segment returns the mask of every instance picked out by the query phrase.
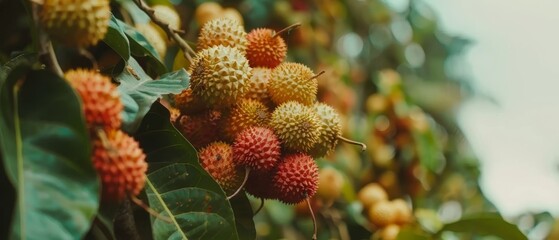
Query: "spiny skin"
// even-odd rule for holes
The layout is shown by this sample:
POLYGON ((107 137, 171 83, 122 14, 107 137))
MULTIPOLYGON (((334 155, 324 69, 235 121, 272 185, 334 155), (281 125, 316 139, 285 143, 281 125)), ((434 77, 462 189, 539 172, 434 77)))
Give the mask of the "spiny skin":
POLYGON ((268 109, 265 105, 258 101, 250 99, 241 99, 231 110, 224 119, 223 124, 223 132, 226 138, 232 141, 236 138, 239 133, 248 128, 254 126, 263 127, 268 125, 270 113, 268 109))
POLYGON ((97 44, 101 40, 102 40, 107 32, 109 21, 111 15, 109 3, 109 0, 45 0, 40 12, 40 19, 43 26, 51 38, 71 47, 86 47, 97 44))
POLYGON ((320 120, 319 123, 321 126, 321 131, 318 140, 309 152, 309 154, 316 158, 324 157, 332 152, 337 145, 338 139, 341 135, 341 121, 337 112, 331 107, 323 103, 316 103, 313 107, 318 116, 320 120))
POLYGON ((396 214, 395 210, 390 202, 386 201, 383 201, 378 203, 371 207, 368 211, 368 215, 369 219, 375 226, 380 227, 384 227, 394 223, 396 218, 396 214))
POLYGON ((191 88, 187 88, 180 93, 176 95, 174 95, 174 99, 175 107, 179 109, 182 114, 186 114, 186 115, 199 113, 207 109, 207 107, 201 100, 194 97, 192 93, 192 89, 191 88))
POLYGON ((287 102, 277 107, 272 114, 270 125, 273 129, 285 148, 288 150, 306 152, 311 149, 318 140, 321 130, 318 116, 316 114, 312 109, 299 103, 291 101, 292 102, 287 102))
POLYGON ((318 168, 314 160, 311 156, 302 153, 298 153, 285 156, 278 165, 276 174, 273 180, 273 187, 277 192, 279 201, 289 204, 295 204, 313 196, 316 192, 318 187, 318 168))
POLYGON ((199 151, 199 161, 203 168, 214 178, 227 194, 231 194, 240 187, 243 180, 243 170, 237 167, 233 163, 233 155, 231 146, 223 142, 214 142, 199 151))
POLYGON ((270 97, 268 93, 267 86, 270 80, 271 74, 271 69, 259 67, 254 67, 256 68, 252 68, 252 76, 249 81, 249 87, 244 97, 247 98, 257 100, 267 105, 267 106, 271 105, 271 101, 270 97))
POLYGON ((119 129, 121 125, 121 113, 123 110, 123 105, 121 101, 119 93, 116 86, 112 84, 110 79, 92 70, 77 69, 66 72, 65 77, 70 84, 77 92, 81 97, 86 123, 91 130, 100 127, 106 129, 119 129))
POLYGON ((246 33, 242 25, 238 21, 231 18, 219 18, 208 21, 202 28, 199 35, 198 40, 197 47, 199 51, 205 49, 215 46, 221 45, 231 47, 235 47, 244 54, 246 50, 247 44, 246 33))
POLYGON ((241 132, 237 137, 233 145, 234 159, 235 164, 239 166, 244 166, 250 168, 252 173, 264 173, 272 170, 276 165, 281 155, 280 143, 273 131, 267 128, 257 127, 251 127, 241 132))
POLYGON ((273 102, 279 105, 280 104, 289 101, 296 101, 308 106, 313 105, 316 101, 316 97, 318 89, 318 82, 314 75, 313 71, 304 65, 297 63, 284 62, 272 70, 270 81, 268 85, 268 92, 273 102))
POLYGON ((253 196, 258 198, 269 199, 277 199, 277 191, 273 187, 273 178, 276 172, 272 171, 266 173, 262 173, 250 172, 249 176, 245 185, 245 191, 253 196))
POLYGON ((221 118, 221 113, 217 111, 206 111, 201 113, 193 115, 183 115, 176 124, 177 128, 183 135, 195 148, 199 149, 214 141, 218 138, 219 130, 218 126, 221 118))
POLYGON ((100 177, 102 185, 102 199, 106 201, 119 201, 123 200, 128 196, 137 196, 143 188, 145 183, 145 174, 147 170, 147 164, 145 160, 145 155, 143 151, 139 146, 138 142, 120 130, 109 130, 106 134, 106 143, 99 139, 93 140, 92 157, 93 164, 100 177))
POLYGON ((259 67, 274 68, 280 64, 285 58, 287 53, 287 47, 284 40, 281 36, 272 37, 275 32, 270 29, 258 28, 251 31, 247 34, 248 45, 247 46, 246 55, 251 67, 259 67))
POLYGON ((200 98, 211 107, 220 108, 227 107, 235 103, 240 97, 244 96, 248 88, 248 83, 251 76, 251 70, 245 57, 238 49, 219 45, 200 51, 191 66, 191 84, 194 96, 200 98))
POLYGON ((154 47, 160 58, 160 59, 164 59, 167 49, 166 41, 164 37, 162 37, 157 28, 153 23, 148 23, 150 24, 138 24, 135 26, 136 30, 142 34, 150 44, 154 47))

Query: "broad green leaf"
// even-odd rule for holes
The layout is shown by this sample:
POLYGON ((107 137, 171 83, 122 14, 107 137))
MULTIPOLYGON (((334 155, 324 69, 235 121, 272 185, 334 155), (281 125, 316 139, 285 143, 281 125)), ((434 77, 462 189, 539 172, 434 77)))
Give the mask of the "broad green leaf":
POLYGON ((2 151, 6 172, 16 189, 18 197, 12 222, 11 239, 81 239, 89 228, 99 205, 99 181, 91 162, 89 137, 85 125, 79 99, 67 82, 50 72, 44 70, 32 71, 27 66, 17 68, 12 71, 0 90, 0 132, 2 151))
POLYGON ((256 235, 255 224, 253 218, 253 212, 252 207, 248 198, 245 193, 240 193, 230 200, 234 212, 235 218, 236 226, 239 237, 239 239, 256 239, 256 235))
POLYGON ((172 93, 177 94, 187 87, 189 83, 189 76, 184 69, 173 72, 163 75, 158 79, 154 80, 146 74, 138 63, 134 58, 130 58, 127 68, 115 79, 120 82, 118 89, 121 94, 121 98, 124 105, 123 124, 123 129, 129 132, 134 132, 140 123, 145 114, 149 111, 151 104, 163 95, 172 93))
POLYGON ((439 231, 438 235, 445 231, 472 233, 482 235, 490 235, 499 237, 508 240, 524 240, 528 238, 519 230, 517 226, 506 221, 497 213, 484 213, 475 215, 467 216, 455 222, 447 224, 439 231))
POLYGON ((400 230, 396 239, 399 240, 427 240, 431 239, 429 236, 424 233, 420 232, 419 231, 407 228, 404 228, 400 230))
POLYGON ((226 199, 225 193, 213 179, 199 164, 196 151, 176 129, 170 124, 170 115, 167 109, 156 101, 143 120, 137 132, 136 137, 147 156, 149 165, 146 188, 149 203, 151 208, 170 218, 171 223, 153 217, 153 234, 155 239, 238 239, 234 215, 231 205, 226 199))
POLYGON ((107 33, 104 38, 103 41, 110 47, 126 62, 130 59, 130 45, 119 20, 112 14, 110 19, 107 33))
POLYGON ((151 73, 155 73, 157 75, 163 74, 167 72, 167 70, 159 55, 153 46, 149 42, 145 36, 144 36, 134 28, 123 22, 118 20, 121 25, 124 29, 124 31, 129 40, 130 44, 131 54, 138 59, 146 60, 147 64, 146 66, 147 72, 151 73))

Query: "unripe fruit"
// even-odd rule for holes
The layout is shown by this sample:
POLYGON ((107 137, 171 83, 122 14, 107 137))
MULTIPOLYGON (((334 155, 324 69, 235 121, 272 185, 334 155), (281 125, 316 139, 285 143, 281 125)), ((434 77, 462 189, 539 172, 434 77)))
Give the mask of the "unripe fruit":
POLYGON ((176 30, 180 28, 181 26, 181 21, 180 17, 174 8, 170 6, 164 5, 156 5, 152 6, 152 8, 155 12, 155 16, 164 22, 168 24, 172 28, 176 30))
POLYGON ((387 201, 381 201, 372 206, 368 211, 368 216, 370 221, 376 226, 381 228, 395 223, 396 216, 396 212, 391 203, 387 201))
POLYGON ((226 138, 230 140, 235 140, 238 134, 244 130, 250 127, 264 127, 268 126, 270 113, 267 107, 259 101, 250 99, 241 99, 235 106, 227 115, 224 119, 223 124, 223 131, 226 138))
POLYGON ((410 208, 406 202, 402 199, 396 199, 392 201, 391 202, 391 203, 396 213, 395 223, 398 224, 402 225, 407 223, 411 221, 412 216, 412 212, 410 208))
POLYGON ((252 75, 249 81, 249 87, 244 97, 247 98, 257 100, 267 105, 271 105, 271 100, 268 93, 267 86, 270 80, 271 74, 271 69, 265 68, 257 67, 252 69, 252 75))
POLYGON ((157 26, 153 25, 153 23, 148 23, 150 24, 137 24, 135 27, 138 32, 140 32, 153 47, 156 51, 159 56, 160 59, 164 59, 167 49, 166 40, 161 35, 158 31, 157 26))
POLYGON ((137 196, 143 188, 145 183, 145 174, 147 170, 147 164, 145 161, 145 154, 134 139, 123 132, 119 130, 110 130, 106 132, 106 139, 97 139, 93 140, 92 157, 93 165, 100 177, 102 185, 102 199, 106 201, 121 201, 130 196, 137 196))
POLYGON ((366 209, 370 208, 380 202, 387 201, 388 197, 388 196, 385 190, 379 185, 375 183, 370 183, 365 186, 360 190, 358 194, 358 198, 359 200, 366 209))
POLYGON ((199 160, 202 167, 211 175, 227 194, 231 194, 237 190, 243 181, 243 177, 242 170, 233 164, 233 154, 231 145, 221 142, 213 142, 199 151, 199 160))
POLYGON ((183 115, 176 124, 177 128, 183 135, 194 147, 198 149, 205 146, 210 143, 218 139, 219 128, 218 128, 221 117, 221 113, 217 111, 206 111, 201 113, 193 115, 183 115))
POLYGON ((334 201, 336 199, 341 196, 343 186, 345 182, 343 175, 338 171, 334 168, 330 167, 327 167, 320 170, 319 177, 319 186, 317 194, 318 196, 328 202, 334 201))
POLYGON ((392 224, 385 227, 378 232, 378 237, 379 235, 380 240, 396 240, 400 231, 400 227, 398 225, 392 224))
POLYGON ((316 192, 318 187, 318 168, 313 158, 308 155, 302 153, 298 153, 285 156, 278 165, 276 173, 273 180, 273 187, 277 192, 279 201, 289 204, 295 204, 313 196, 316 192))
POLYGON ((198 99, 193 96, 191 88, 187 88, 180 93, 176 95, 174 95, 174 99, 175 107, 179 109, 182 114, 187 114, 185 115, 194 114, 204 111, 207 108, 203 102, 199 99, 198 99))
POLYGON ((251 76, 251 70, 246 59, 238 49, 229 47, 225 47, 220 45, 200 51, 197 56, 193 61, 191 68, 191 86, 194 96, 198 97, 211 107, 227 107, 233 104, 246 93, 248 87, 248 83, 251 76))
POLYGON ((229 18, 218 18, 208 21, 202 28, 199 35, 197 44, 197 48, 199 51, 201 50, 220 45, 230 47, 235 47, 244 54, 246 50, 247 42, 246 37, 246 33, 242 25, 237 21, 233 19, 229 18))
POLYGON ((204 26, 207 22, 211 20, 219 17, 222 13, 222 6, 215 2, 205 2, 201 4, 196 8, 195 14, 196 22, 197 20, 199 26, 204 26))
POLYGON ((338 113, 331 107, 325 104, 321 103, 316 103, 313 107, 319 118, 320 119, 319 124, 321 125, 321 129, 318 141, 314 145, 312 149, 308 152, 315 158, 323 157, 331 153, 334 149, 338 143, 338 139, 341 135, 341 122, 338 113))
POLYGON ((381 113, 386 111, 389 106, 389 104, 388 99, 384 96, 380 94, 373 94, 368 97, 366 101, 366 108, 368 113, 375 114, 381 113))
POLYGON ((251 172, 246 183, 245 187, 245 191, 253 196, 258 198, 269 199, 277 199, 277 191, 273 187, 273 178, 275 174, 273 171, 267 173, 263 173, 251 172))
POLYGON ((88 70, 78 69, 66 72, 65 77, 81 97, 86 123, 90 129, 100 128, 109 129, 118 129, 121 125, 121 112, 123 111, 123 107, 117 87, 111 83, 110 79, 94 71, 88 70))
POLYGON ((64 44, 73 47, 86 47, 97 44, 106 34, 111 14, 108 0, 45 0, 40 11, 40 18, 44 28, 51 38, 64 44))
POLYGON ((222 12, 222 17, 227 18, 229 18, 238 21, 242 26, 244 23, 243 18, 241 14, 236 9, 232 8, 225 8, 222 12))
POLYGON ((247 167, 251 169, 251 175, 253 172, 260 173, 264 173, 272 170, 276 165, 280 157, 280 143, 272 130, 260 127, 251 127, 241 132, 237 137, 233 147, 235 165, 247 167))
POLYGON ((251 67, 261 67, 274 68, 280 64, 285 58, 287 53, 287 47, 282 37, 278 36, 273 37, 275 31, 268 29, 258 28, 249 32, 247 36, 248 43, 246 53, 247 58, 249 61, 251 67))
POLYGON ((318 87, 318 83, 312 70, 302 64, 296 63, 284 62, 272 70, 270 81, 268 85, 268 92, 273 102, 279 105, 279 104, 290 101, 296 101, 308 106, 312 105, 316 102, 316 98, 318 87))
POLYGON ((296 102, 287 102, 277 107, 272 114, 270 125, 273 129, 280 140, 287 149, 288 150, 305 152, 312 148, 312 146, 317 142, 321 130, 318 117, 314 111, 308 107, 296 102))

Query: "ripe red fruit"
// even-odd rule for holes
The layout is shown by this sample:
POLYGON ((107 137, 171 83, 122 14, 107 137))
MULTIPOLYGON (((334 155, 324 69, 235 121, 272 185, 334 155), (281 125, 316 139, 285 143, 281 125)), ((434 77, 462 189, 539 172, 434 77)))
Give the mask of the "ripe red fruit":
POLYGON ((102 183, 102 199, 106 201, 119 201, 123 200, 128 196, 137 196, 143 188, 145 184, 145 173, 147 170, 147 164, 145 161, 145 154, 134 139, 123 132, 119 130, 111 130, 106 133, 106 139, 96 139, 93 143, 92 158, 93 164, 99 175, 102 183))
POLYGON ((237 165, 247 167, 251 169, 251 173, 256 172, 264 172, 272 170, 274 168, 280 157, 280 143, 273 131, 267 128, 259 127, 251 127, 238 134, 233 147, 234 160, 237 165))
POLYGON ((214 141, 218 138, 219 129, 218 128, 221 117, 221 113, 217 111, 206 111, 201 113, 193 115, 183 115, 176 124, 177 128, 183 135, 194 147, 198 149, 205 146, 214 141))
POLYGON ((199 161, 203 168, 214 178, 227 194, 233 193, 241 184, 243 179, 242 176, 242 171, 233 164, 232 151, 232 147, 228 144, 221 142, 214 142, 199 151, 199 161))
POLYGON ((280 64, 285 58, 287 53, 287 47, 284 40, 281 36, 274 36, 275 32, 273 29, 257 28, 248 33, 247 37, 248 43, 246 52, 246 56, 249 61, 249 65, 252 67, 262 67, 273 68, 280 64))
POLYGON ((296 204, 314 195, 317 191, 319 178, 318 167, 312 157, 306 154, 300 153, 288 155, 277 165, 277 171, 273 180, 273 187, 277 192, 279 201, 289 204, 296 204))

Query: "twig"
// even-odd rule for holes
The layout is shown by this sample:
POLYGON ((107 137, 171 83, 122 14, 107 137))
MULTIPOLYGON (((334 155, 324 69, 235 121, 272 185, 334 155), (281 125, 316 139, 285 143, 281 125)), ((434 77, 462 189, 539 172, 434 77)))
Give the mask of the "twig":
POLYGON ((60 66, 55 53, 53 46, 51 41, 49 39, 48 43, 42 42, 44 41, 39 41, 41 45, 42 44, 47 44, 46 48, 47 48, 48 53, 50 61, 50 66, 55 73, 61 77, 65 76, 60 66))
POLYGON ((366 144, 356 141, 348 139, 344 137, 340 136, 338 136, 338 139, 344 142, 355 145, 361 146, 362 149, 360 150, 365 151, 367 148, 366 144))
POLYGON ((245 168, 245 175, 242 183, 236 191, 231 195, 227 197, 227 200, 229 200, 238 194, 244 187, 247 181, 250 171, 250 169, 249 168, 245 168))
POLYGON ((190 62, 192 62, 192 58, 189 53, 195 54, 194 50, 184 41, 177 31, 181 31, 182 30, 177 30, 170 26, 170 24, 162 20, 155 15, 155 10, 150 7, 142 0, 134 0, 134 3, 144 12, 149 16, 151 20, 165 31, 168 37, 176 41, 179 46, 183 52, 185 58, 190 62))
POLYGON ((308 207, 310 211, 313 223, 314 231, 312 238, 314 240, 318 239, 317 238, 317 223, 315 215, 310 202, 309 197, 308 197, 304 200, 306 200, 308 207))
POLYGON ((54 72, 62 78, 64 74, 58 62, 52 43, 47 36, 40 27, 39 18, 39 6, 43 2, 31 1, 30 0, 32 12, 32 18, 34 23, 37 28, 36 28, 38 35, 38 39, 37 43, 38 45, 39 55, 48 54, 47 63, 48 67, 54 72))
POLYGON ((302 25, 300 24, 302 23, 297 23, 293 24, 277 32, 272 35, 272 38, 274 38, 278 36, 284 32, 289 31, 302 25))
POLYGON ((168 223, 172 224, 173 223, 171 219, 167 217, 160 214, 148 206, 140 199, 135 196, 132 196, 131 194, 130 198, 134 203, 156 218, 168 223))

